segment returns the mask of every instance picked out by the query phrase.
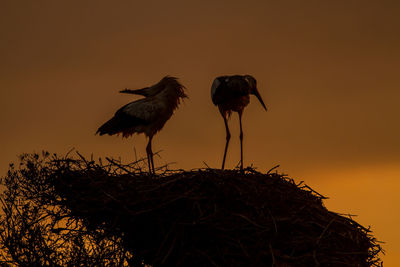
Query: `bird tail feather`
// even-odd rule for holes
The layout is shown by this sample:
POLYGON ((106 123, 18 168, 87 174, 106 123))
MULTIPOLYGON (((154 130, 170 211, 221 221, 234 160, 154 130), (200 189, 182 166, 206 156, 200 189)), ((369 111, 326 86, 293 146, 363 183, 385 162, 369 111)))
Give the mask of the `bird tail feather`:
POLYGON ((119 117, 113 117, 105 123, 100 127, 98 129, 96 133, 97 134, 98 134, 101 136, 105 134, 112 135, 116 134, 122 131, 121 126, 120 119, 117 118, 119 117))
POLYGON ((111 135, 122 133, 123 137, 127 137, 131 135, 136 132, 136 127, 142 125, 142 126, 147 125, 148 125, 148 122, 142 119, 124 114, 125 113, 118 113, 117 111, 117 114, 105 123, 97 130, 96 134, 102 135, 106 134, 111 135))

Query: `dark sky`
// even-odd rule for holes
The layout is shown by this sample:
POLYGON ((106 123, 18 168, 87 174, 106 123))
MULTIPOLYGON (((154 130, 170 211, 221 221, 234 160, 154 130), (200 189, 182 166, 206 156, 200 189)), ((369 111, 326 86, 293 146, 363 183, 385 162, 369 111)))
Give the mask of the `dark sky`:
MULTIPOLYGON (((155 164, 174 162, 173 168, 191 168, 204 167, 203 161, 214 168, 220 166, 225 138, 223 121, 210 99, 210 87, 214 77, 225 74, 251 74, 257 79, 259 90, 270 110, 266 113, 254 98, 244 113, 245 165, 255 164, 262 172, 280 163, 281 170, 306 182, 323 193, 328 192, 332 199, 327 203, 342 212, 357 212, 361 222, 376 229, 377 237, 387 242, 386 266, 394 265, 396 252, 400 254, 400 234, 393 235, 394 225, 400 223, 398 208, 400 197, 390 198, 393 189, 400 190, 400 123, 399 87, 400 53, 400 1, 139 1, 0 1, 0 87, 0 138, 1 142, 0 169, 3 174, 19 153, 43 150, 64 154, 73 147, 85 155, 121 157, 126 162, 133 160, 134 146, 139 156, 145 156, 145 138, 139 135, 129 139, 94 136, 95 130, 121 106, 135 99, 128 95, 117 94, 124 87, 139 88, 153 84, 168 74, 179 77, 188 90, 189 97, 154 140, 154 150, 163 150, 155 164), (378 202, 382 208, 371 209, 371 195, 380 187, 378 202), (395 210, 393 218, 382 219, 382 211, 395 210)), ((227 167, 233 168, 239 160, 238 123, 237 117, 234 113, 231 122, 232 141, 227 160, 227 167)))

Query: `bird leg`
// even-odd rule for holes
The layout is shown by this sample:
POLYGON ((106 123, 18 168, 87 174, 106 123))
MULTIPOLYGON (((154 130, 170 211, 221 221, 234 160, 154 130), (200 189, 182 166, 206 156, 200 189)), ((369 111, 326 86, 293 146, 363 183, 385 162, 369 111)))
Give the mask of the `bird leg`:
POLYGON ((242 172, 243 170, 243 138, 242 121, 242 112, 238 112, 239 117, 240 129, 240 143, 241 155, 241 159, 240 164, 241 162, 240 169, 242 172))
POLYGON ((155 174, 154 163, 153 158, 153 154, 151 146, 152 136, 149 136, 149 139, 148 144, 146 148, 147 155, 148 161, 149 170, 149 174, 155 174))
POLYGON ((154 159, 152 149, 151 150, 151 162, 153 174, 155 175, 155 174, 154 159))
POLYGON ((222 168, 220 169, 224 170, 224 168, 226 157, 228 147, 231 135, 229 129, 227 120, 226 115, 226 113, 221 112, 221 114, 223 117, 225 125, 226 131, 226 143, 225 147, 223 160, 222 164, 222 168))

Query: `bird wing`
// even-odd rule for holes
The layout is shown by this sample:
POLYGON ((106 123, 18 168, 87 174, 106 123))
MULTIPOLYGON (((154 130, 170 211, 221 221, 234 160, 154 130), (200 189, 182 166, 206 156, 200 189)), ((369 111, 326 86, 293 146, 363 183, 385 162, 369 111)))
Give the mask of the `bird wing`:
POLYGON ((100 135, 108 134, 111 135, 119 133, 130 129, 134 127, 142 125, 142 126, 147 125, 151 123, 157 119, 163 111, 162 107, 153 101, 149 101, 149 98, 145 98, 130 103, 120 108, 111 119, 102 125, 97 131, 100 135))
POLYGON ((149 98, 144 98, 130 103, 124 106, 118 110, 115 114, 115 116, 124 116, 128 115, 130 117, 135 118, 140 120, 144 123, 150 123, 156 120, 161 115, 164 110, 162 103, 156 101, 151 97, 147 97, 149 98))
POLYGON ((215 105, 225 102, 238 97, 248 95, 250 91, 248 83, 242 76, 237 75, 233 76, 221 76, 216 78, 213 83, 211 92, 212 96, 212 100, 215 105))

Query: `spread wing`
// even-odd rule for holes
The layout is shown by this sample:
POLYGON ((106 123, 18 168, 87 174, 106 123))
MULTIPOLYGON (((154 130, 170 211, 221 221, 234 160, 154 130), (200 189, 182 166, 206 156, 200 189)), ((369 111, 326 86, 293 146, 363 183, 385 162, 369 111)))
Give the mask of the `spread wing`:
POLYGON ((241 76, 237 75, 233 76, 223 76, 217 77, 214 81, 212 85, 211 94, 212 100, 215 105, 225 102, 238 97, 248 95, 250 90, 248 82, 241 76))

